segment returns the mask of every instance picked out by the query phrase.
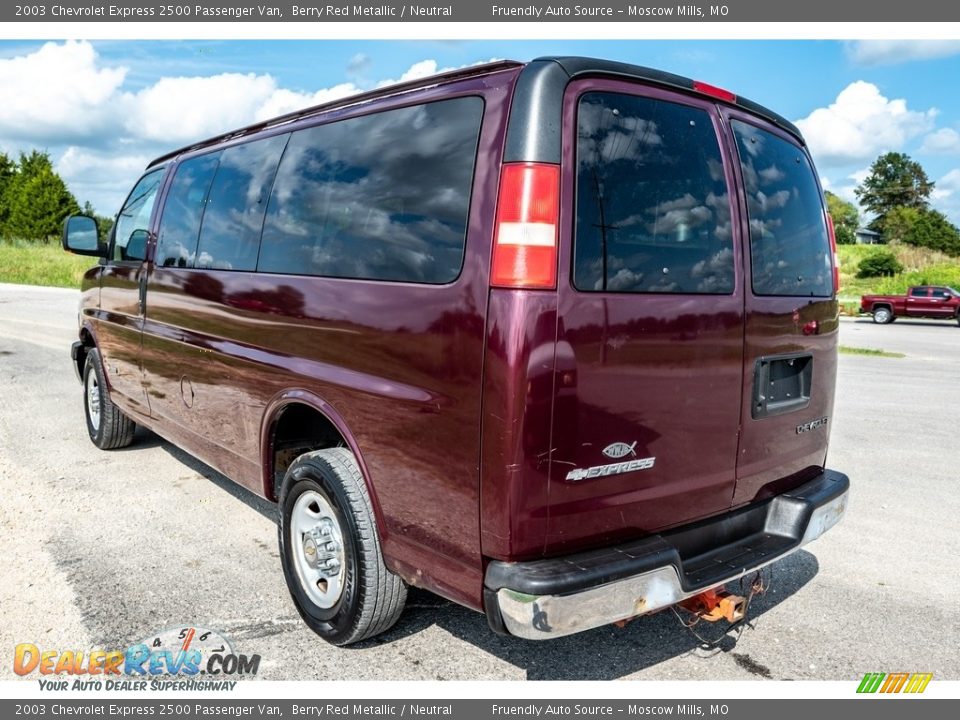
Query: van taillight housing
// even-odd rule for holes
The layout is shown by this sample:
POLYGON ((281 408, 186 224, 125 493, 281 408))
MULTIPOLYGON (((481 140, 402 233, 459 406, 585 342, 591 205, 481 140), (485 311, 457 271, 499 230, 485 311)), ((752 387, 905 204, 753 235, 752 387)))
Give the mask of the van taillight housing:
POLYGON ((835 295, 839 293, 840 287, 840 263, 838 255, 834 222, 831 215, 828 212, 826 216, 827 220, 828 233, 833 260, 833 290, 835 295))
POLYGON ((559 212, 560 169, 558 165, 539 163, 504 163, 501 172, 491 269, 491 285, 501 287, 524 288, 551 288, 556 285, 559 212))

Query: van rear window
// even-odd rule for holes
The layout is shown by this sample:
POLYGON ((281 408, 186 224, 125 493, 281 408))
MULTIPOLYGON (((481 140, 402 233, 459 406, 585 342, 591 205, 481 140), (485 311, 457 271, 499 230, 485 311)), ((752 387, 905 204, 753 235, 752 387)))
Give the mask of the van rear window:
POLYGON ((577 206, 573 285, 582 291, 650 293, 729 294, 734 290, 734 267, 729 198, 716 131, 708 113, 698 108, 661 100, 611 92, 592 92, 582 95, 578 109, 577 162, 577 206))
POLYGON ((811 165, 806 155, 799 147, 776 135, 741 121, 732 121, 743 174, 748 207, 753 290, 756 295, 829 297, 833 290, 831 254, 821 197, 811 165))
POLYGON ((267 272, 439 284, 456 279, 462 266, 471 189, 484 101, 477 97, 464 97, 366 115, 314 127, 293 133, 278 170, 265 221, 257 271, 267 272))

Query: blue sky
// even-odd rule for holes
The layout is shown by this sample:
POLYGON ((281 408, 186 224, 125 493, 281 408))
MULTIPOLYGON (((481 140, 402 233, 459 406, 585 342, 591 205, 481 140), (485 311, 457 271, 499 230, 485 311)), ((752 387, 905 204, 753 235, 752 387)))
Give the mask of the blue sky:
POLYGON ((11 155, 34 148, 47 150, 80 202, 90 200, 101 214, 112 214, 146 162, 158 154, 203 137, 279 113, 400 79, 498 58, 525 60, 548 54, 590 55, 650 66, 719 85, 765 105, 801 124, 826 187, 847 198, 877 155, 889 150, 906 152, 921 163, 937 185, 932 203, 960 225, 960 96, 953 89, 960 74, 960 42, 912 41, 492 41, 156 41, 38 42, 0 41, 0 150, 11 155))

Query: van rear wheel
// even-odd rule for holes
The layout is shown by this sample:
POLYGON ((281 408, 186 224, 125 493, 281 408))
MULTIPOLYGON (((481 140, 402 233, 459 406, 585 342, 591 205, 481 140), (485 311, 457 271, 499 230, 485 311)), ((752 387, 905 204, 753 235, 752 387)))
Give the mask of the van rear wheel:
POLYGON ((281 490, 278 533, 284 576, 297 609, 309 627, 332 645, 347 645, 372 637, 389 629, 400 618, 406 598, 406 585, 385 567, 371 502, 363 478, 352 454, 346 448, 329 448, 300 455, 288 468, 281 490))
POLYGON ((110 399, 105 380, 102 362, 97 348, 92 348, 87 352, 83 375, 86 423, 90 439, 97 447, 104 450, 122 448, 131 444, 136 426, 110 399))

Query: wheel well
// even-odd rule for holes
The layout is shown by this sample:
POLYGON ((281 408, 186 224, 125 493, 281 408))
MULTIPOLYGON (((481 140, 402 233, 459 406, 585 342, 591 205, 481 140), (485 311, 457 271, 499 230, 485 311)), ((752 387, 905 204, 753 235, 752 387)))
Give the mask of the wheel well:
POLYGON ((324 415, 312 407, 296 402, 283 407, 273 422, 268 441, 268 475, 269 481, 268 496, 274 500, 278 499, 278 491, 288 467, 298 456, 306 452, 335 447, 346 447, 347 443, 335 425, 324 415))
POLYGON ((83 347, 83 351, 77 354, 76 361, 78 375, 82 381, 87 355, 89 350, 95 348, 95 343, 91 334, 88 329, 84 327, 80 330, 79 339, 83 347))
POLYGON ((876 311, 878 309, 884 308, 888 310, 893 314, 892 306, 887 303, 875 303, 872 308, 872 311, 876 311))

